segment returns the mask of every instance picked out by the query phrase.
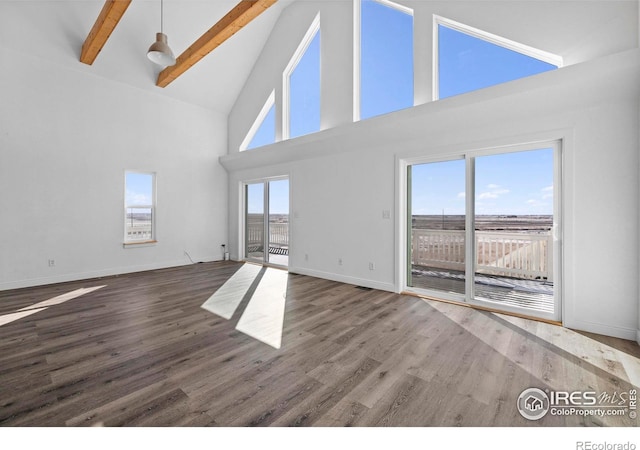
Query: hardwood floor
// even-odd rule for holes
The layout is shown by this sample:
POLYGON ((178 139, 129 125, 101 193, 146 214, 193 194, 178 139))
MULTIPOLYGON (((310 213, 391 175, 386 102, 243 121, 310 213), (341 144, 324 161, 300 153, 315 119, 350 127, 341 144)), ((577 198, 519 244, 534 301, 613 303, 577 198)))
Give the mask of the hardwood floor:
MULTIPOLYGON (((628 417, 547 415, 539 421, 526 421, 516 410, 517 397, 529 386, 552 390, 587 390, 610 393, 627 391, 640 385, 640 349, 636 343, 575 332, 557 326, 293 274, 285 276, 286 300, 282 322, 267 320, 273 334, 273 323, 282 323, 281 337, 270 345, 235 329, 255 298, 266 268, 244 292, 225 319, 200 307, 243 266, 233 262, 219 262, 64 284, 0 292, 0 364, 0 426, 511 426, 638 425, 628 417), (18 319, 10 314, 31 306, 39 311, 18 319), (76 290, 105 286, 91 291, 76 290), (49 304, 37 304, 55 297, 49 304)), ((264 304, 241 328, 261 327, 264 304)))

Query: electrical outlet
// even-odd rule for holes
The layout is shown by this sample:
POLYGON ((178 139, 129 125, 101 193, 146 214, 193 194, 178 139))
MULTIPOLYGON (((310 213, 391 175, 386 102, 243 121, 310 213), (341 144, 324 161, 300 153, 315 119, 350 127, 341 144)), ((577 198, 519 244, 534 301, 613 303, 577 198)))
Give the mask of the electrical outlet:
POLYGON ((369 262, 369 270, 373 271, 374 269, 375 271, 375 264, 373 262, 369 262))
POLYGON ((55 265, 55 260, 53 259, 49 259, 48 262, 48 266, 50 267, 54 267, 55 265))
POLYGON ((339 258, 338 261, 338 265, 342 266, 343 264, 343 262, 342 258, 339 258))
POLYGON ((390 210, 383 210, 382 215, 383 219, 390 219, 390 210))

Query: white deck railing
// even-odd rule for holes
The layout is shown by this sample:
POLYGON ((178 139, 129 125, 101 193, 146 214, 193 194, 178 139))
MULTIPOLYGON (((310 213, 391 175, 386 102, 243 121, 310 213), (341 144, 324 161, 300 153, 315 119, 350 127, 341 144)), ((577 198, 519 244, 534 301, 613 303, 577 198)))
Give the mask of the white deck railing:
POLYGON ((288 223, 269 223, 270 244, 274 245, 272 244, 283 246, 289 246, 289 227, 288 223))
MULTIPOLYGON (((520 233, 476 231, 476 260, 475 271, 481 274, 553 281, 553 265, 552 238, 550 233, 520 233)), ((465 271, 465 231, 412 229, 411 263, 415 265, 451 270, 465 271)), ((289 246, 289 223, 271 223, 269 227, 270 237, 270 244, 285 247, 289 246)), ((247 229, 247 241, 249 245, 263 245, 263 224, 251 224, 247 229)))
MULTIPOLYGON (((553 280, 552 238, 550 234, 492 232, 476 231, 476 261, 475 270, 479 273, 501 276, 507 276, 526 279, 536 279, 553 280)), ((465 271, 465 231, 456 231, 412 229, 412 264, 416 265, 461 271, 465 271)))
MULTIPOLYGON (((289 228, 288 223, 269 223, 269 244, 287 248, 289 244, 289 228)), ((264 245, 264 228, 263 224, 248 224, 246 238, 249 246, 256 245, 264 245)))
POLYGON ((152 231, 150 223, 136 223, 132 224, 129 222, 125 223, 126 239, 127 241, 131 241, 148 240, 152 239, 152 231))

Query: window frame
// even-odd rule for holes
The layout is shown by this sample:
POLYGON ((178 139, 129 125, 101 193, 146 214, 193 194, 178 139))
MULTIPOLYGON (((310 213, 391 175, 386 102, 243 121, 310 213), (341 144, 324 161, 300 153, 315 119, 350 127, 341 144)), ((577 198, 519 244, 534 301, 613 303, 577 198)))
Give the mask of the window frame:
POLYGON ((563 67, 563 57, 508 39, 438 15, 434 14, 432 23, 433 31, 433 41, 432 82, 432 97, 433 101, 439 100, 439 26, 441 25, 453 30, 507 49, 556 66, 559 68, 563 67))
MULTIPOLYGON (((302 59, 311 43, 321 29, 320 24, 320 13, 317 13, 311 24, 286 67, 283 73, 282 118, 282 140, 290 139, 290 113, 291 99, 290 80, 293 73, 302 59)), ((322 73, 322 64, 320 61, 320 70, 322 73)))
MULTIPOLYGON (((288 198, 289 212, 289 252, 291 243, 292 230, 294 226, 292 220, 294 216, 292 205, 292 176, 290 172, 285 174, 268 177, 246 180, 239 182, 239 205, 240 217, 238 239, 239 256, 241 261, 259 264, 266 266, 282 268, 291 267, 291 260, 289 259, 286 266, 280 265, 269 261, 269 252, 263 253, 262 258, 258 257, 251 257, 247 255, 247 209, 248 205, 247 190, 249 185, 263 184, 264 188, 263 195, 263 209, 264 221, 263 225, 266 231, 263 241, 268 248, 269 237, 270 183, 285 180, 289 182, 288 198)), ((291 257, 291 253, 289 253, 289 258, 291 257)))
MULTIPOLYGON (((258 131, 262 125, 266 117, 269 113, 271 109, 275 104, 275 90, 276 89, 272 90, 258 115, 246 135, 239 148, 239 151, 244 151, 249 150, 249 146, 253 140, 258 131)), ((276 128, 274 125, 274 133, 276 128)), ((274 143, 277 141, 274 139, 274 143)))
POLYGON ((134 170, 125 170, 124 181, 124 216, 122 222, 124 226, 123 235, 123 246, 126 247, 147 244, 153 244, 157 243, 156 217, 157 213, 156 189, 157 185, 157 173, 152 171, 134 170), (152 191, 151 196, 151 205, 127 205, 127 178, 128 174, 151 175, 151 187, 152 191), (127 211, 131 208, 143 208, 151 210, 151 237, 142 239, 130 239, 127 234, 127 228, 126 224, 127 216, 127 211))
POLYGON ((534 315, 515 307, 504 307, 497 312, 535 317, 538 321, 567 322, 566 305, 568 300, 564 293, 564 274, 565 264, 563 247, 564 243, 564 231, 568 226, 565 213, 566 175, 564 163, 568 150, 572 145, 569 129, 559 132, 542 133, 479 143, 472 143, 450 148, 436 148, 431 155, 416 155, 408 153, 396 156, 397 191, 396 226, 399 231, 396 235, 397 248, 396 253, 396 292, 406 292, 421 296, 427 296, 479 308, 488 308, 475 294, 474 276, 466 276, 475 274, 476 249, 475 244, 476 190, 476 160, 481 157, 552 148, 554 152, 553 160, 554 184, 553 198, 554 206, 553 212, 554 222, 552 230, 553 241, 554 295, 555 309, 554 314, 545 314, 534 315), (407 274, 411 266, 411 254, 409 250, 411 222, 410 216, 411 208, 408 201, 408 195, 411 179, 408 175, 408 167, 419 164, 444 162, 464 159, 466 163, 465 210, 465 271, 466 281, 465 294, 449 294, 444 292, 409 286, 407 274))

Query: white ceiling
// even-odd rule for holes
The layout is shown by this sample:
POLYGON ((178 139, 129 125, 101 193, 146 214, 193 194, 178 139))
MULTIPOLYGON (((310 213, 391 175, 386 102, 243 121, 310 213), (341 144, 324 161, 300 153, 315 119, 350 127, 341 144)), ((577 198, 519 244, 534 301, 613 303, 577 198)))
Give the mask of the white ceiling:
MULTIPOLYGON (((294 0, 280 0, 252 22, 165 88, 156 87, 155 83, 160 69, 146 58, 146 51, 155 39, 155 33, 160 31, 160 0, 133 0, 119 24, 91 67, 79 62, 80 48, 104 5, 104 0, 0 0, 0 45, 22 52, 38 56, 69 67, 214 110, 227 115, 233 105, 282 10, 294 0)), ((239 0, 164 0, 164 32, 168 35, 169 45, 177 56, 182 52, 237 4, 239 0)))

